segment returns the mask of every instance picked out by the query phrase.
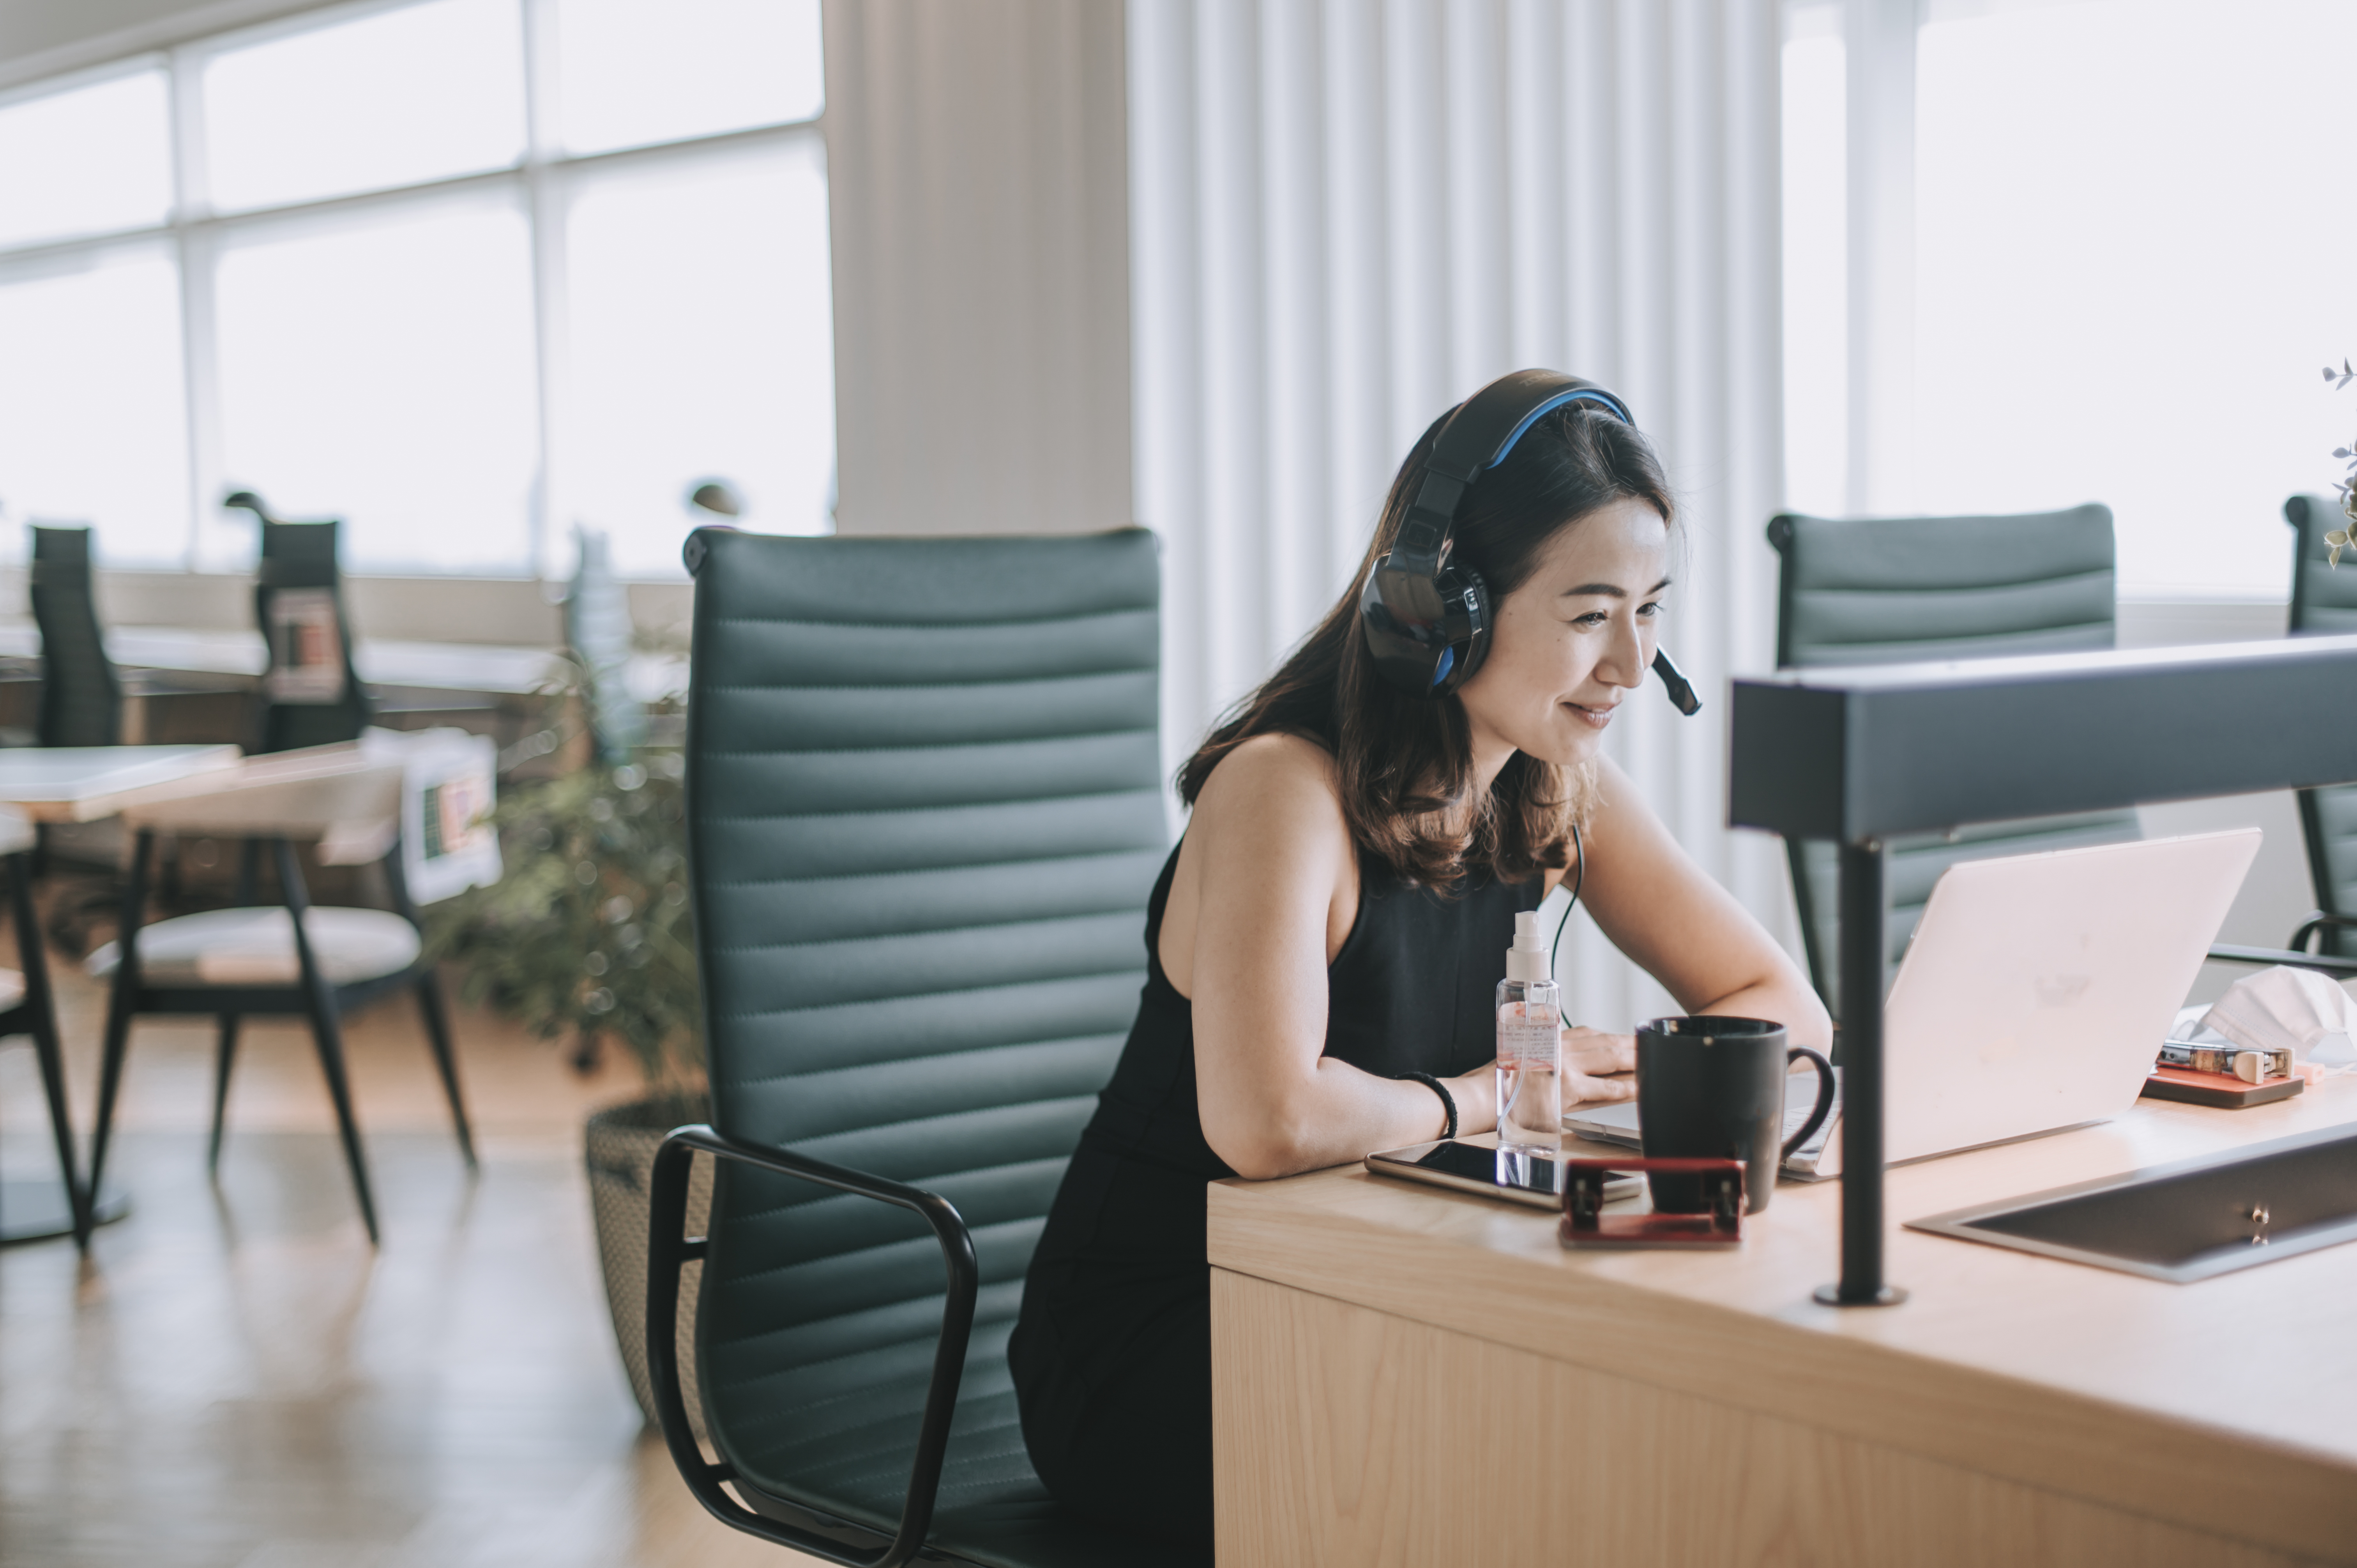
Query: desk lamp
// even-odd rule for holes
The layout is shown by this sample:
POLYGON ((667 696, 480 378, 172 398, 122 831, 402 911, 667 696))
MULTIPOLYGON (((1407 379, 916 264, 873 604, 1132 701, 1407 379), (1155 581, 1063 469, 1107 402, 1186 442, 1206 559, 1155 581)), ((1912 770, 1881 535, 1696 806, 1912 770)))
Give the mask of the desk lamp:
POLYGON ((1884 1281, 1883 841, 1895 834, 1946 831, 1972 823, 2357 780, 2357 635, 2219 645, 1792 671, 1734 682, 1731 725, 1728 824, 1838 843, 1844 1084, 1841 1278, 1815 1294, 1827 1305, 1896 1305, 1906 1293, 1884 1281))

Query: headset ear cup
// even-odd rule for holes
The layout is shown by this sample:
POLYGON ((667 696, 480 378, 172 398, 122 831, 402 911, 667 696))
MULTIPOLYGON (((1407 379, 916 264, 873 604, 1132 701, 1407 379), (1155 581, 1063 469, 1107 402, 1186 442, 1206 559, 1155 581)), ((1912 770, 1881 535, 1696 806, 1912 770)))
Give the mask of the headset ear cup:
POLYGON ((1445 568, 1437 580, 1442 598, 1448 607, 1450 636, 1447 660, 1433 681, 1429 693, 1436 697, 1452 694, 1475 675, 1485 661, 1490 646, 1491 615, 1486 584, 1479 573, 1468 566, 1445 568))

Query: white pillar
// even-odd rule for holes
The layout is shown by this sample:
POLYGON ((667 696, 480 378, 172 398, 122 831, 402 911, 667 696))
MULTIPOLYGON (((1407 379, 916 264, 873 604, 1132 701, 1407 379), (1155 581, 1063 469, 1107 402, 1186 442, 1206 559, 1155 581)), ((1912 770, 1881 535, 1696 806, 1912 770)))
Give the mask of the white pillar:
POLYGON ((826 0, 824 13, 838 426, 838 531, 848 534, 1090 532, 1131 521, 1130 311, 1124 7, 1102 0, 826 0))

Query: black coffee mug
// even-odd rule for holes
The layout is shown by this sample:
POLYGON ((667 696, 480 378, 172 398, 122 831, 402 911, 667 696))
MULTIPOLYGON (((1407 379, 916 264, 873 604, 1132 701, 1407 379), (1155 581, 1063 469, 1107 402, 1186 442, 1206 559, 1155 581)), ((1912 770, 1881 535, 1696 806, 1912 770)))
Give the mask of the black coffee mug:
MULTIPOLYGON (((1723 1157, 1746 1164, 1747 1212, 1755 1214, 1767 1208, 1781 1162, 1817 1131, 1831 1112, 1836 1085, 1829 1061, 1813 1048, 1789 1046, 1784 1025, 1759 1019, 1701 1015, 1654 1019, 1637 1031, 1638 1105, 1643 1154, 1649 1157, 1723 1157), (1810 1059, 1818 1078, 1816 1103, 1805 1124, 1788 1140, 1781 1138, 1789 1063, 1799 1057, 1810 1059)), ((1649 1177, 1655 1211, 1695 1214, 1706 1207, 1700 1176, 1657 1174, 1649 1177)))

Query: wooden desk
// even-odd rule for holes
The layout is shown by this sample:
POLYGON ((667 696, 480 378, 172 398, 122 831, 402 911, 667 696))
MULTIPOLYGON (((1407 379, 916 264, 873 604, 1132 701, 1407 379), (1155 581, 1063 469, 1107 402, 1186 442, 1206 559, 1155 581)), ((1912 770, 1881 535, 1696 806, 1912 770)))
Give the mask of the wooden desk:
MULTIPOLYGON (((1340 1168, 1271 1183, 1216 1183, 1210 1193, 1218 1561, 1222 1568, 1318 1564, 2000 1564, 2357 1563, 2357 1245, 2329 1249, 2184 1286, 1893 1228, 1889 1276, 1914 1294, 1896 1309, 1819 1307, 1810 1291, 1837 1273, 1838 1184, 1782 1186, 1738 1252, 1566 1252, 1548 1216, 1340 1168)), ((1891 1171, 1889 1210, 1898 1221, 2357 1119, 2357 1079, 2343 1077, 2279 1104, 2231 1112, 2146 1101, 2113 1123, 1891 1171)))

